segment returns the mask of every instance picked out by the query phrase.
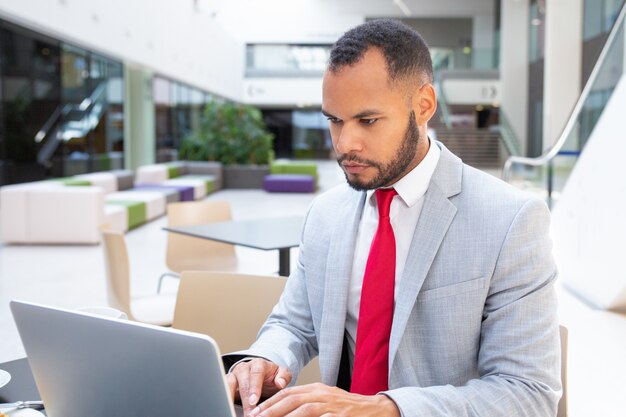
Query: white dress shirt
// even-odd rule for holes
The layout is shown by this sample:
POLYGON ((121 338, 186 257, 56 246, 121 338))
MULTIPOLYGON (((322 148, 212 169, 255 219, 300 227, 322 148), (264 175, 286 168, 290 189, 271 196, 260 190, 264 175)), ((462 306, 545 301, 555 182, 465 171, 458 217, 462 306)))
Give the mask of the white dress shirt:
MULTIPOLYGON (((393 198, 390 209, 390 218, 396 242, 395 299, 397 299, 399 285, 405 265, 409 249, 423 204, 425 194, 440 157, 440 148, 431 141, 429 149, 423 160, 411 171, 393 185, 397 193, 393 198)), ((358 230, 348 298, 346 327, 350 352, 350 364, 352 368, 356 342, 356 335, 360 304, 361 291, 366 264, 371 244, 378 226, 378 214, 377 201, 374 194, 376 190, 369 190, 366 197, 366 201, 358 230)))

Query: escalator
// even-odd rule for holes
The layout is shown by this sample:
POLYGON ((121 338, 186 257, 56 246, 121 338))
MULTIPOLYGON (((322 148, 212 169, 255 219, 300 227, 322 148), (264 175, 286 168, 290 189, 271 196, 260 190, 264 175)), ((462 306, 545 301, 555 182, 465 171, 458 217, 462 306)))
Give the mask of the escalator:
POLYGON ((120 168, 123 164, 123 97, 124 83, 121 63, 63 42, 48 36, 0 19, 0 122, 0 186, 4 185, 34 181, 86 172, 120 168))
POLYGON ((37 154, 37 163, 45 168, 51 176, 65 176, 98 170, 91 155, 96 148, 101 147, 97 143, 98 130, 102 128, 104 118, 107 113, 106 87, 108 82, 102 81, 96 87, 91 94, 78 104, 67 104, 56 109, 35 136, 34 141, 40 145, 37 154))
POLYGON ((107 80, 101 80, 89 95, 79 102, 60 105, 58 99, 45 101, 31 99, 31 85, 25 85, 22 91, 17 91, 5 107, 6 141, 9 145, 6 149, 4 158, 0 160, 0 185, 34 181, 98 171, 123 168, 123 144, 122 135, 123 115, 121 106, 111 105, 107 99, 107 80), (111 141, 111 137, 117 137, 117 141, 111 141))

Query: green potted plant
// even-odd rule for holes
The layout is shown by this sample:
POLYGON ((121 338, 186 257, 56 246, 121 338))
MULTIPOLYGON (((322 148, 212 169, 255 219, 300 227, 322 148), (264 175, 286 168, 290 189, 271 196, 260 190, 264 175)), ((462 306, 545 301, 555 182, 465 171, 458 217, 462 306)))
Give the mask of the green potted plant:
POLYGON ((268 164, 271 160, 273 136, 266 128, 260 110, 251 106, 214 100, 207 103, 204 110, 204 116, 199 130, 183 138, 178 156, 182 159, 205 161, 218 161, 224 165, 224 187, 229 188, 262 188, 263 176, 269 173, 268 164))

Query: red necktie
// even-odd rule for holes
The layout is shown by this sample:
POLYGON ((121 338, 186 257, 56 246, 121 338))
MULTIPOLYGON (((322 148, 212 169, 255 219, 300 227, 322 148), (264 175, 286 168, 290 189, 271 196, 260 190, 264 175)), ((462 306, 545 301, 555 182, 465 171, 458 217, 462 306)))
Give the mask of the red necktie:
POLYGON ((388 368, 389 340, 393 318, 396 256, 396 248, 395 239, 389 216, 391 201, 397 193, 394 189, 376 189, 379 217, 379 222, 377 230, 372 242, 365 270, 361 293, 360 308, 357 329, 356 349, 352 377, 351 392, 367 395, 372 395, 388 389, 388 368))

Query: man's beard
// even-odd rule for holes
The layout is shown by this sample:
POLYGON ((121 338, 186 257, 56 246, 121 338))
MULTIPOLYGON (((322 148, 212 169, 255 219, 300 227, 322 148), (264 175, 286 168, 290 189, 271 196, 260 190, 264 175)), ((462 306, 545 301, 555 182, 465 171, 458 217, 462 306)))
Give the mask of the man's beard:
POLYGON ((383 187, 392 184, 400 178, 415 158, 420 137, 420 133, 416 123, 415 114, 412 110, 403 140, 394 157, 390 162, 384 165, 376 161, 360 158, 356 155, 350 154, 341 155, 337 160, 341 167, 342 162, 347 161, 356 162, 362 164, 366 164, 379 170, 378 174, 368 182, 362 182, 357 180, 351 181, 347 173, 344 171, 348 184, 354 189, 358 191, 363 191, 383 187))

